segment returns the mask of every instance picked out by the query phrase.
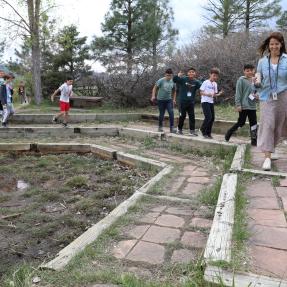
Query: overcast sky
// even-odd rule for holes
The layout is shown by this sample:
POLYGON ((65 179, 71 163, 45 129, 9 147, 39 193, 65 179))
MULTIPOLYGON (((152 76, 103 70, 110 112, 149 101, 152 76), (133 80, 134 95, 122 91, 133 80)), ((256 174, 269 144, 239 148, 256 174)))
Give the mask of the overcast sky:
MULTIPOLYGON (((82 36, 87 36, 90 41, 93 35, 101 36, 101 24, 104 19, 104 15, 108 12, 111 0, 55 0, 55 2, 58 6, 52 14, 58 19, 59 26, 62 26, 72 24, 76 24, 82 36)), ((170 4, 174 12, 174 27, 179 30, 178 44, 189 43, 193 33, 199 30, 207 21, 203 18, 204 11, 201 7, 207 4, 208 0, 170 0, 170 4)), ((15 44, 9 48, 9 57, 13 55, 14 48, 15 44)), ((287 9, 287 0, 282 0, 281 2, 284 8, 287 9)))
MULTIPOLYGON (((76 23, 79 29, 83 35, 101 35, 101 22, 103 22, 104 16, 108 11, 111 0, 103 0, 99 1, 91 0, 81 0, 80 2, 77 0, 56 0, 62 7, 58 9, 58 13, 64 16, 62 24, 67 24, 76 23), (65 12, 62 14, 63 9, 65 12)), ((204 24, 202 5, 206 4, 208 0, 170 0, 170 4, 174 11, 174 27, 179 30, 179 41, 184 42, 188 40, 193 31, 197 30, 204 24)))

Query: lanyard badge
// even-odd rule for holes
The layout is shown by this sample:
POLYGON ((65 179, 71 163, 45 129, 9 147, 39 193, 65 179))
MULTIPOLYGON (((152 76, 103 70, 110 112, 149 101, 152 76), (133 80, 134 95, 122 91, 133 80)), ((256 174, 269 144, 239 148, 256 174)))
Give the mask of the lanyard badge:
POLYGON ((278 100, 277 88, 278 82, 279 66, 280 61, 281 57, 280 55, 277 66, 276 72, 272 69, 273 74, 275 74, 275 81, 272 81, 271 72, 270 55, 268 59, 269 69, 269 76, 271 92, 272 99, 276 101, 277 100, 278 100))

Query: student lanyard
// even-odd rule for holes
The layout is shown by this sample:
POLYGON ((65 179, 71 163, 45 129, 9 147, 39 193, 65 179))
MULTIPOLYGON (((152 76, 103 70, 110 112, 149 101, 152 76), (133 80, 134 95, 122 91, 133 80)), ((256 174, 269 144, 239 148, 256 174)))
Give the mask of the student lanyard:
MULTIPOLYGON (((278 61, 277 67, 275 75, 275 81, 272 81, 271 74, 271 60, 269 55, 268 59, 269 71, 269 75, 270 87, 273 92, 277 92, 278 79, 279 69, 279 65, 281 57, 281 56, 280 54, 278 61)), ((273 68, 272 70, 273 74, 274 74, 273 68)))

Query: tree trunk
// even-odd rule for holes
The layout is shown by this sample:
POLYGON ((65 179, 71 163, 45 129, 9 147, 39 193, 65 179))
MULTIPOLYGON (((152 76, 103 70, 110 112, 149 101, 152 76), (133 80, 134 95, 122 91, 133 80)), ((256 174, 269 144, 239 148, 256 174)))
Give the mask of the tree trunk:
POLYGON ((245 22, 245 32, 248 33, 249 33, 250 29, 250 3, 251 5, 250 0, 246 0, 246 7, 245 22))
POLYGON ((128 22, 127 29, 128 27, 127 40, 127 74, 130 75, 131 75, 132 71, 133 59, 132 49, 133 45, 132 40, 132 8, 131 6, 132 0, 128 1, 128 22))
POLYGON ((41 55, 39 35, 40 10, 41 0, 27 0, 28 11, 29 21, 29 25, 31 37, 32 49, 32 68, 33 88, 34 96, 36 104, 38 105, 41 103, 42 99, 41 75, 41 55))
POLYGON ((39 45, 32 45, 32 67, 33 85, 33 89, 35 101, 38 106, 41 103, 42 99, 42 92, 41 73, 41 64, 40 49, 39 45))
POLYGON ((158 61, 157 56, 157 43, 155 42, 153 43, 152 58, 152 67, 154 74, 157 70, 157 64, 158 66, 157 59, 158 61))

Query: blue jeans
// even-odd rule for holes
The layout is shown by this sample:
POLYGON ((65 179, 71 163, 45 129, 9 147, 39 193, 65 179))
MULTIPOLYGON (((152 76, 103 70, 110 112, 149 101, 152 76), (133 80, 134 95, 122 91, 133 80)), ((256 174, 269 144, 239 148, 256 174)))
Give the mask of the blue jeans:
POLYGON ((163 126, 163 122, 166 109, 167 110, 169 115, 170 128, 174 127, 174 120, 173 103, 171 99, 169 100, 159 100, 157 101, 159 112, 159 127, 161 127, 163 126))

